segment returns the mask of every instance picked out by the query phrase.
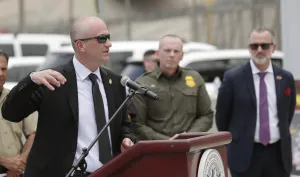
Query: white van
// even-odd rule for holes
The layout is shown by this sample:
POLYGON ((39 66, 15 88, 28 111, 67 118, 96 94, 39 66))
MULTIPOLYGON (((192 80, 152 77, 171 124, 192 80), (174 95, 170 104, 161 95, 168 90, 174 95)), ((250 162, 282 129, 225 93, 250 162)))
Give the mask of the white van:
POLYGON ((12 89, 17 83, 30 73, 36 71, 36 70, 44 61, 44 59, 34 57, 32 58, 28 57, 26 60, 22 59, 9 59, 8 66, 8 73, 6 82, 4 85, 4 87, 8 89, 12 89))
POLYGON ((8 54, 9 57, 14 57, 19 55, 20 54, 16 51, 18 50, 16 45, 15 44, 15 36, 13 34, 9 34, 5 33, 4 34, 0 34, 0 50, 1 50, 8 54))
MULTIPOLYGON (((157 43, 156 41, 112 41, 112 46, 109 51, 110 57, 110 61, 104 65, 107 67, 118 73, 122 70, 126 63, 126 59, 129 57, 142 50, 143 51, 149 49, 156 48, 158 44, 157 43)), ((74 53, 74 51, 71 45, 67 46, 66 46, 51 50, 47 53, 46 57, 46 61, 39 69, 51 68, 67 63, 73 57, 74 53)))
MULTIPOLYGON (((126 61, 127 62, 126 65, 122 71, 121 74, 129 77, 133 80, 134 80, 143 73, 145 72, 143 65, 143 56, 145 51, 146 53, 146 50, 141 50, 143 51, 136 52, 133 56, 129 57, 126 61)), ((184 55, 185 55, 192 52, 202 52, 213 51, 217 50, 217 47, 209 44, 197 42, 187 42, 189 43, 184 43, 183 48, 184 55)), ((156 48, 152 50, 157 50, 158 48, 158 41, 157 44, 156 48)))
MULTIPOLYGON (((217 50, 217 47, 209 44, 197 42, 186 42, 188 43, 184 43, 183 47, 183 51, 185 54, 196 51, 200 52, 207 51, 217 50)), ((143 56, 146 51, 151 49, 154 50, 158 50, 159 44, 159 42, 157 41, 155 42, 153 42, 151 46, 145 47, 138 47, 136 51, 134 52, 132 56, 127 59, 129 60, 143 60, 143 56)))
MULTIPOLYGON (((121 73, 127 63, 127 59, 130 58, 138 59, 142 60, 144 52, 148 50, 158 50, 159 41, 112 41, 112 46, 109 51, 110 55, 110 61, 104 65, 117 73, 121 73)), ((51 68, 66 63, 73 57, 74 53, 72 46, 66 46, 48 52, 45 64, 40 67, 39 69, 51 68)), ((193 51, 201 51, 216 50, 216 47, 208 44, 200 43, 187 43, 183 45, 186 52, 193 51)))
MULTIPOLYGON (((202 53, 198 52, 193 52, 185 56, 180 63, 181 67, 189 68, 195 70, 199 72, 205 81, 207 89, 212 99, 216 99, 218 93, 218 89, 221 81, 223 80, 223 76, 226 70, 243 65, 249 61, 251 56, 248 49, 235 49, 231 50, 218 50, 218 51, 202 53)), ((283 60, 284 54, 280 51, 275 51, 272 56, 272 63, 277 66, 281 68, 283 67, 283 60)))
POLYGON ((52 50, 58 48, 62 46, 70 45, 71 44, 69 35, 55 34, 18 34, 16 37, 16 43, 19 48, 20 52, 20 56, 25 57, 30 56, 43 57, 47 54, 48 50, 52 50))
POLYGON ((4 51, 9 55, 11 59, 17 58, 36 57, 45 57, 46 53, 50 50, 61 47, 61 46, 70 45, 70 39, 68 35, 52 34, 18 34, 16 35, 8 33, 1 33, 0 36, 0 50, 4 51))

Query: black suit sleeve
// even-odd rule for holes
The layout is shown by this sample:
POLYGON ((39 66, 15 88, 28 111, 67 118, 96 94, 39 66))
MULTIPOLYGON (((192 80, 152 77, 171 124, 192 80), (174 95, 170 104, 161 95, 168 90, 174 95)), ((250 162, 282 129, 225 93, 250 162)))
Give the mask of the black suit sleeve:
POLYGON ((289 123, 290 125, 294 116, 295 109, 296 103, 296 90, 295 81, 293 76, 291 73, 291 79, 290 83, 291 87, 291 105, 289 109, 289 123))
POLYGON ((9 121, 14 122, 19 122, 35 111, 39 109, 40 103, 42 99, 43 91, 42 87, 34 83, 31 79, 29 75, 22 80, 11 90, 3 104, 2 109, 1 108, 3 118, 9 121))
POLYGON ((234 95, 233 87, 231 81, 229 77, 229 73, 227 72, 225 72, 223 81, 219 89, 217 100, 216 109, 216 124, 219 131, 228 131, 228 128, 231 116, 231 113, 233 101, 233 93, 234 95))

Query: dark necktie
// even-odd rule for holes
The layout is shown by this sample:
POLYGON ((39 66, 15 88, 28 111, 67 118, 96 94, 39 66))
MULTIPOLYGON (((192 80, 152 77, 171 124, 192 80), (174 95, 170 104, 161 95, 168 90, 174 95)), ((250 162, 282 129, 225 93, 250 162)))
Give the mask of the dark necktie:
MULTIPOLYGON (((90 81, 91 79, 92 85, 92 90, 94 105, 95 115, 97 127, 97 132, 99 133, 106 123, 105 115, 104 106, 101 93, 97 81, 98 76, 92 73, 89 76, 90 81)), ((100 154, 99 160, 104 164, 110 160, 112 158, 110 144, 108 132, 108 129, 106 129, 99 138, 98 140, 99 150, 99 156, 100 154)))
POLYGON ((265 76, 268 73, 264 72, 260 72, 262 73, 258 73, 260 77, 259 103, 259 116, 260 122, 259 135, 259 139, 262 144, 266 145, 269 143, 270 139, 270 135, 269 120, 268 100, 267 97, 267 90, 266 85, 264 80, 265 76))

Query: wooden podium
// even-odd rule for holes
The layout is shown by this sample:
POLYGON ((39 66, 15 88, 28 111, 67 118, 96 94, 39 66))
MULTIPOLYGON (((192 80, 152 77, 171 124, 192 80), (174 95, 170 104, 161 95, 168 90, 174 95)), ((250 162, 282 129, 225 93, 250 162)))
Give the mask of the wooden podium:
POLYGON ((231 134, 228 132, 220 132, 212 133, 205 132, 201 133, 184 133, 179 135, 172 140, 141 141, 137 143, 131 148, 117 156, 88 177, 197 177, 199 163, 206 149, 214 149, 218 151, 222 159, 225 177, 228 177, 226 148, 225 145, 231 142, 231 134))

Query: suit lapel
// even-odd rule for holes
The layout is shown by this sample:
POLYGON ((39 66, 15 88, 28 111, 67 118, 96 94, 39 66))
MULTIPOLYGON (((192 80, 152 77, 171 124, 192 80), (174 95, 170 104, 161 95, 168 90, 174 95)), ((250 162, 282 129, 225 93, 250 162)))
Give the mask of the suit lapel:
MULTIPOLYGON (((100 67, 100 71, 103 84, 106 95, 108 107, 109 116, 108 114, 109 120, 113 114, 115 110, 114 111, 115 106, 114 103, 114 99, 113 92, 114 88, 113 86, 114 82, 111 77, 104 68, 100 67)), ((112 121, 109 127, 110 127, 110 131, 112 140, 112 142, 116 142, 114 140, 115 134, 114 136, 115 129, 114 131, 115 126, 113 125, 114 121, 112 121)))
POLYGON ((71 60, 66 66, 64 69, 65 73, 65 76, 67 81, 66 83, 67 89, 66 89, 70 105, 73 115, 75 122, 78 123, 78 119, 79 115, 78 110, 78 98, 77 83, 75 70, 73 64, 73 60, 71 60))
MULTIPOLYGON (((67 88, 68 96, 69 101, 75 121, 78 122, 79 115, 78 110, 78 97, 76 75, 72 60, 66 65, 64 69, 65 73, 65 76, 67 80, 66 84, 67 88)), ((113 83, 107 72, 102 68, 100 68, 100 72, 106 94, 108 104, 109 114, 109 118, 113 115, 114 111, 114 106, 113 87, 113 83)))
POLYGON ((253 76, 250 64, 250 62, 248 62, 244 67, 245 81, 247 85, 249 93, 252 99, 250 100, 252 100, 254 105, 255 105, 255 109, 256 107, 256 98, 254 84, 253 76))
POLYGON ((114 98, 113 93, 114 87, 113 89, 114 82, 110 77, 106 70, 100 67, 100 71, 102 80, 106 95, 107 99, 107 101, 109 112, 109 118, 113 115, 114 111, 114 98))
POLYGON ((276 92, 277 108, 279 111, 280 105, 279 107, 280 100, 282 96, 281 92, 282 93, 283 93, 282 90, 282 85, 281 87, 282 81, 282 79, 281 70, 277 67, 273 65, 274 76, 275 84, 276 92))

